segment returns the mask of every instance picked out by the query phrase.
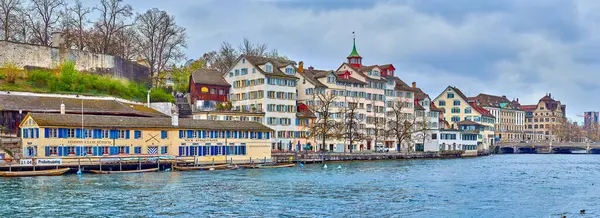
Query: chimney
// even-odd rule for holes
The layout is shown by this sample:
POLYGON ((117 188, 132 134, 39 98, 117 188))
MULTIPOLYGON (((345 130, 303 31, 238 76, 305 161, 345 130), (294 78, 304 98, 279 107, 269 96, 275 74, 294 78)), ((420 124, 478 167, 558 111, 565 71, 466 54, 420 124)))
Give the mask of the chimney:
POLYGON ((551 93, 548 93, 548 95, 551 99, 551 93))
POLYGON ((504 95, 501 96, 504 98, 506 98, 506 96, 504 95))
POLYGON ((177 127, 178 125, 178 119, 179 121, 178 113, 176 112, 174 112, 171 117, 172 119, 172 126, 177 127))
POLYGON ((314 70, 314 67, 311 66, 307 69, 311 70, 314 70))
POLYGON ((60 108, 60 114, 65 114, 65 107, 64 103, 61 103, 60 108))
POLYGON ((299 73, 303 73, 304 71, 303 65, 303 61, 300 61, 298 65, 298 71, 299 73))
POLYGON ((416 88, 416 82, 412 82, 412 88, 416 88))
POLYGON ((519 98, 516 98, 516 102, 519 103, 519 98))

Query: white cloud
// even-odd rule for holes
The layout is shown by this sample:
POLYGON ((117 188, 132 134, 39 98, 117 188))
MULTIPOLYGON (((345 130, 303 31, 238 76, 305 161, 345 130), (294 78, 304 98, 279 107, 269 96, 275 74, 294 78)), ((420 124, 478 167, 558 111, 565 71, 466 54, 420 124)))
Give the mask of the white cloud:
MULTIPOLYGON (((371 7, 349 7, 318 10, 314 7, 283 7, 274 1, 181 1, 174 3, 152 2, 153 7, 163 8, 175 15, 181 25, 187 28, 189 37, 188 57, 195 58, 208 51, 218 49, 222 41, 237 43, 244 37, 265 43, 294 59, 321 69, 334 69, 345 60, 351 49, 352 31, 356 31, 359 52, 364 58, 364 64, 394 63, 402 79, 409 83, 415 81, 434 98, 448 85, 455 85, 468 94, 486 93, 520 98, 521 103, 534 104, 546 93, 551 92, 556 99, 568 104, 568 115, 572 117, 586 110, 599 110, 600 103, 586 100, 600 94, 600 89, 594 87, 599 78, 597 72, 600 51, 591 48, 600 48, 600 16, 595 13, 600 7, 599 1, 587 0, 567 2, 563 1, 508 1, 479 8, 473 5, 479 2, 458 1, 476 8, 452 13, 460 15, 460 19, 452 19, 449 12, 426 10, 416 6, 414 1, 408 1, 404 4, 397 2, 379 2, 371 7)), ((138 9, 138 4, 134 2, 134 8, 138 9)))

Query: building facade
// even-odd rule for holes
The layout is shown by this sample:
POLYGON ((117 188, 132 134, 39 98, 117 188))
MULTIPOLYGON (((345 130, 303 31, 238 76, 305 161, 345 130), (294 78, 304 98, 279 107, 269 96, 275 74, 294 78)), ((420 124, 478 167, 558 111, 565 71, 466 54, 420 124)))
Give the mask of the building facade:
MULTIPOLYGON (((299 65, 298 100, 310 107, 323 104, 323 98, 331 97, 331 109, 326 113, 331 113, 331 118, 340 125, 338 132, 341 133, 336 137, 328 137, 324 145, 320 139, 315 140, 321 150, 340 152, 348 152, 368 150, 374 150, 376 146, 384 146, 392 150, 400 151, 410 148, 413 144, 410 137, 405 137, 401 144, 388 130, 390 123, 407 121, 414 122, 414 89, 407 85, 395 75, 395 69, 392 64, 374 65, 369 66, 363 65, 362 57, 358 54, 355 42, 353 48, 345 63, 341 64, 336 70, 317 70, 311 67, 304 69, 303 64, 299 65), (397 120, 393 120, 394 108, 402 114, 397 120)), ((317 125, 320 121, 320 111, 313 111, 316 115, 317 125)))
POLYGON ((272 133, 271 129, 257 122, 241 121, 224 121, 202 120, 171 118, 151 118, 93 115, 57 114, 45 114, 33 113, 27 115, 21 124, 23 152, 25 158, 50 158, 123 155, 156 155, 175 156, 185 160, 197 160, 201 162, 206 162, 231 160, 241 162, 247 162, 251 159, 259 159, 270 158, 271 154, 269 143, 272 133))
POLYGON ((495 140, 498 142, 520 142, 524 140, 525 122, 525 111, 521 109, 519 104, 515 104, 504 96, 496 96, 481 93, 475 97, 469 98, 470 101, 475 103, 478 106, 487 110, 496 117, 495 122, 495 140))
POLYGON ((295 121, 297 112, 296 103, 297 98, 296 89, 297 81, 295 61, 283 61, 270 58, 242 55, 236 60, 234 65, 223 75, 228 84, 232 84, 230 91, 230 99, 232 106, 232 110, 242 112, 264 112, 264 125, 274 129, 275 133, 271 139, 271 148, 275 149, 279 147, 291 147, 295 142, 295 135, 298 128, 295 121))
POLYGON ((556 128, 556 125, 560 125, 566 118, 566 106, 559 101, 554 100, 551 95, 551 93, 548 93, 538 101, 538 103, 534 105, 522 105, 521 107, 526 113, 525 126, 526 124, 525 133, 526 141, 537 142, 547 142, 560 140, 551 131, 556 128))
POLYGON ((452 129, 458 128, 460 122, 465 120, 472 121, 480 125, 478 129, 478 150, 489 150, 489 147, 494 144, 495 120, 496 118, 488 111, 478 106, 473 102, 470 103, 468 98, 464 95, 462 91, 455 87, 448 86, 441 94, 434 99, 434 104, 444 111, 444 119, 449 122, 451 130, 452 129))
POLYGON ((583 126, 585 130, 592 130, 595 128, 597 128, 599 121, 600 112, 584 112, 584 126, 583 126))
POLYGON ((192 106, 192 112, 199 111, 213 111, 217 109, 217 105, 222 103, 227 102, 231 86, 222 76, 218 71, 207 69, 199 69, 190 74, 188 93, 189 91, 190 102, 192 106))

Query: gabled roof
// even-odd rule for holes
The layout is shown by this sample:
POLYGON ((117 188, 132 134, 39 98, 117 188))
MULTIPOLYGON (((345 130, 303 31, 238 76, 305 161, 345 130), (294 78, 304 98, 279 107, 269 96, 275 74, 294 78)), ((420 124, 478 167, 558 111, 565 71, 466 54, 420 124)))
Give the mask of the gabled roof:
MULTIPOLYGON (((93 115, 83 115, 83 123, 85 128, 172 128, 195 129, 218 130, 227 130, 246 131, 250 130, 271 131, 273 130, 257 122, 249 121, 233 121, 211 120, 199 120, 188 118, 178 119, 178 126, 173 126, 171 118, 160 118, 115 116, 93 115)), ((80 127, 82 124, 82 116, 75 114, 52 114, 32 113, 27 115, 35 120, 34 121, 41 127, 49 126, 66 127, 80 127)))
POLYGON ((285 67, 289 65, 294 65, 297 63, 293 61, 284 61, 272 58, 261 57, 257 56, 242 55, 242 58, 244 58, 253 65, 256 69, 258 71, 263 74, 267 76, 272 76, 298 79, 298 77, 291 75, 286 74, 279 69, 285 67), (268 73, 262 70, 262 69, 258 66, 263 65, 267 63, 271 63, 273 66, 272 73, 268 73))
POLYGON ((470 120, 464 120, 462 121, 461 121, 457 124, 458 126, 473 125, 480 126, 481 124, 475 122, 470 120))
POLYGON ((84 114, 122 115, 125 116, 135 116, 156 117, 167 116, 164 114, 151 108, 149 108, 139 104, 127 103, 110 99, 97 99, 65 97, 42 96, 9 94, 0 94, 0 108, 4 111, 17 111, 22 110, 24 115, 29 112, 40 113, 60 113, 60 105, 64 104, 66 113, 82 114, 82 109, 84 114))
POLYGON ((324 77, 328 74, 332 72, 332 71, 309 69, 304 69, 303 72, 298 72, 300 75, 310 83, 314 85, 316 87, 328 87, 317 79, 320 78, 324 77))
POLYGON ((202 68, 195 71, 191 74, 194 83, 199 84, 215 85, 222 86, 226 86, 230 87, 231 85, 223 78, 223 74, 219 72, 216 70, 210 69, 206 69, 202 68))
POLYGON ((513 105, 511 101, 504 96, 496 96, 482 93, 473 98, 473 99, 477 100, 478 104, 483 107, 488 107, 503 108, 516 110, 521 109, 514 105, 513 105))
POLYGON ((396 90, 405 91, 415 92, 417 91, 413 88, 409 86, 403 81, 399 78, 397 77, 392 78, 394 79, 396 84, 394 89, 396 90))

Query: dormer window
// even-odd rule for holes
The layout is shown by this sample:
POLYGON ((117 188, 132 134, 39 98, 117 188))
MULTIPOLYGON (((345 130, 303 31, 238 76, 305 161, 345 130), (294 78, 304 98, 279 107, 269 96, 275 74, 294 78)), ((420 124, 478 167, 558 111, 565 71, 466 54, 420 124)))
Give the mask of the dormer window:
POLYGON ((273 66, 269 63, 268 62, 265 66, 265 71, 269 73, 272 73, 273 71, 273 66))
POLYGON ((328 77, 328 83, 334 84, 335 82, 336 84, 336 80, 335 76, 331 75, 329 76, 328 77))
POLYGON ((287 67, 285 71, 286 74, 290 75, 294 75, 295 73, 295 69, 291 67, 287 67))

